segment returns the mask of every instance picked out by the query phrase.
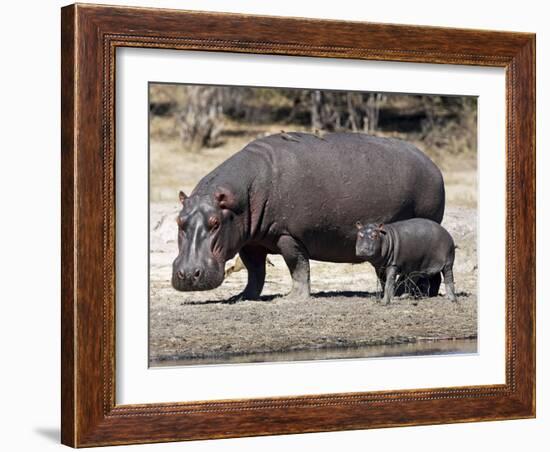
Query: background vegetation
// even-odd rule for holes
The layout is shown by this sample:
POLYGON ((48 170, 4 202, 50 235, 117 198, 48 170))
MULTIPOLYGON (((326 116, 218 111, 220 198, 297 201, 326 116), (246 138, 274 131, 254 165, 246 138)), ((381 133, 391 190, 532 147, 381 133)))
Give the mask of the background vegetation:
POLYGON ((473 97, 398 94, 298 89, 152 84, 150 88, 150 112, 152 116, 152 134, 162 140, 161 134, 178 135, 183 151, 194 152, 219 146, 225 142, 228 136, 254 133, 261 135, 266 126, 277 126, 286 131, 298 130, 322 133, 337 131, 366 132, 374 135, 393 136, 422 144, 423 150, 433 156, 442 153, 475 155, 477 138, 477 99, 473 97), (171 127, 166 127, 166 119, 171 120, 171 127), (165 119, 155 123, 155 117, 165 119))

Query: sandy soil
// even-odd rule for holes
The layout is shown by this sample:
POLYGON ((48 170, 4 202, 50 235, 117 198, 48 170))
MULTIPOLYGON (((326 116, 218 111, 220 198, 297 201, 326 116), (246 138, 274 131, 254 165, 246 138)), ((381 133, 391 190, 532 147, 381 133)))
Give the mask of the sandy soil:
POLYGON ((293 300, 281 297, 290 290, 291 280, 281 256, 270 256, 273 266, 269 265, 262 300, 227 304, 229 297, 240 292, 246 284, 246 270, 231 274, 219 288, 211 291, 182 293, 170 288, 171 263, 177 254, 175 217, 178 210, 177 191, 182 188, 189 193, 201 177, 255 136, 246 135, 231 135, 222 147, 206 150, 200 154, 182 153, 178 141, 164 138, 151 140, 150 273, 150 365, 165 363, 193 364, 198 359, 313 350, 327 350, 344 347, 358 350, 357 356, 362 356, 359 346, 410 343, 426 340, 475 338, 477 334, 477 313, 476 172, 471 160, 457 159, 437 163, 443 168, 447 193, 447 207, 443 224, 450 232, 458 246, 454 270, 459 303, 453 305, 443 295, 430 299, 398 298, 389 306, 379 305, 380 290, 372 267, 368 264, 335 264, 311 261, 312 297, 308 300, 293 300))

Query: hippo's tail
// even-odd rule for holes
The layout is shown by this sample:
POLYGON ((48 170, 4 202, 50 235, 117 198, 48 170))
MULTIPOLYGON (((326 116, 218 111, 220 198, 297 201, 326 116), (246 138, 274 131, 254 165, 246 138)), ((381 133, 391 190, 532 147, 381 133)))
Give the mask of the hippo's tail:
POLYGON ((441 177, 441 181, 439 198, 440 202, 438 207, 436 211, 434 221, 435 221, 440 224, 441 224, 442 221, 444 216, 445 206, 445 200, 446 196, 445 189, 442 176, 441 177))

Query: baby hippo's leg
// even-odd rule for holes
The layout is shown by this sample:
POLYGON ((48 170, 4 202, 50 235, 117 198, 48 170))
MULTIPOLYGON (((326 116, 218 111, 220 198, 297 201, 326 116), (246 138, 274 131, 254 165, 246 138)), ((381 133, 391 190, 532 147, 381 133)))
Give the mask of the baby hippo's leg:
POLYGON ((447 264, 443 269, 443 274, 447 298, 452 302, 456 302, 457 300, 454 289, 454 278, 453 273, 452 264, 447 264))
POLYGON ((376 269, 376 273, 381 287, 382 297, 384 296, 386 279, 385 272, 385 268, 381 267, 376 269))
POLYGON ((382 299, 382 303, 386 305, 389 304, 394 295, 395 284, 395 280, 397 272, 397 268, 394 266, 389 266, 386 270, 386 280, 383 301, 382 299))

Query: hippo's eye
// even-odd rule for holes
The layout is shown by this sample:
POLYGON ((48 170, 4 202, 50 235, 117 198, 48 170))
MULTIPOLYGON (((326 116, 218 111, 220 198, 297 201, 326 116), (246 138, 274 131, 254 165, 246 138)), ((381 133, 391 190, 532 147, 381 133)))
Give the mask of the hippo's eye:
POLYGON ((214 229, 218 228, 220 223, 218 218, 213 216, 211 217, 210 217, 208 221, 208 225, 211 230, 216 230, 214 229))

